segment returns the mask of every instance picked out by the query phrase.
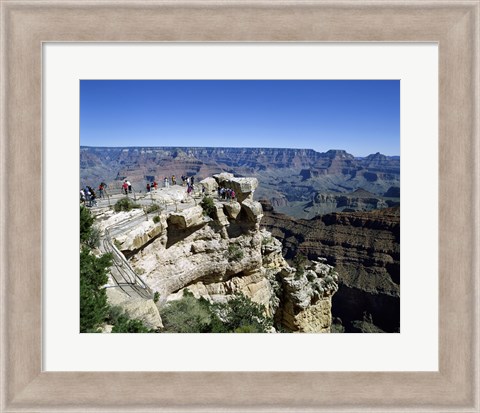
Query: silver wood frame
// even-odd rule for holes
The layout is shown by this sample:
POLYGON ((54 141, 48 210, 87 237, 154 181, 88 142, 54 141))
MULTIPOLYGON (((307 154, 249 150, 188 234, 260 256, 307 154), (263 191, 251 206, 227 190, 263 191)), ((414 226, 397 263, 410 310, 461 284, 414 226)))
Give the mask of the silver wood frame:
POLYGON ((0 203, 1 221, 0 265, 1 275, 1 412, 146 411, 366 411, 479 412, 479 168, 479 1, 429 0, 397 1, 138 1, 131 0, 119 1, 29 1, 1 0, 1 102, 0 119, 1 191, 0 203), (413 41, 431 41, 439 43, 439 141, 439 371, 430 373, 320 372, 262 373, 159 373, 151 372, 107 373, 54 373, 41 371, 42 181, 42 142, 41 59, 42 43, 52 41, 413 41), (24 198, 25 179, 29 184, 29 203, 24 198))

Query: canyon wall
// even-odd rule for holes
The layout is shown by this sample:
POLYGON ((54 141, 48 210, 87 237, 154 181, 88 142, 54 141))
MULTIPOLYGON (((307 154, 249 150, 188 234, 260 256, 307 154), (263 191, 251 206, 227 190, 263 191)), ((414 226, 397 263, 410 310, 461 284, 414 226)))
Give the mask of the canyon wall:
POLYGON ((263 201, 264 215, 261 225, 282 242, 284 256, 291 260, 298 254, 302 254, 311 259, 318 257, 325 257, 330 265, 334 266, 340 275, 338 292, 333 296, 332 316, 340 319, 347 332, 356 330, 352 323, 371 317, 373 323, 382 330, 388 332, 399 332, 400 324, 400 207, 389 208, 368 212, 351 212, 327 214, 308 220, 296 219, 274 212, 273 207, 267 202, 263 201))

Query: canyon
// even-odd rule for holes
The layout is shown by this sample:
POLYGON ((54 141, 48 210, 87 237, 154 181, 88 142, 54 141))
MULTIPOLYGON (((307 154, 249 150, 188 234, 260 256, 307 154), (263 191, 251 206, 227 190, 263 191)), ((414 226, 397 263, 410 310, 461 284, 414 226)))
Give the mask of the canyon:
MULTIPOLYGON (((323 315, 324 322, 314 323, 313 331, 366 332, 400 332, 400 158, 377 153, 364 157, 355 157, 343 150, 332 150, 322 153, 307 149, 251 148, 190 148, 158 147, 104 148, 80 147, 80 183, 107 182, 110 194, 119 194, 121 184, 125 178, 132 183, 136 197, 150 200, 162 206, 166 215, 155 225, 151 222, 144 228, 125 232, 116 240, 120 251, 128 260, 130 264, 160 295, 163 303, 179 299, 186 287, 196 296, 220 302, 239 292, 260 303, 285 331, 310 331, 306 325, 312 314, 323 315), (194 176, 197 190, 205 186, 207 195, 217 198, 216 188, 224 181, 236 189, 240 202, 224 202, 215 198, 215 214, 205 217, 198 201, 185 209, 185 188, 179 185, 147 194, 144 189, 147 182, 155 180, 162 186, 163 178, 173 176, 181 183, 180 176, 194 176), (324 279, 330 271, 338 275, 327 300, 320 299, 324 283, 315 280, 324 279), (297 272, 297 257, 307 257, 309 266, 297 272)), ((99 219, 107 223, 115 220, 113 212, 105 210, 99 219)))
POLYGON ((299 254, 309 258, 320 256, 326 258, 326 262, 334 267, 339 274, 339 289, 333 299, 333 316, 345 328, 346 332, 357 332, 353 324, 363 321, 364 316, 384 332, 398 332, 400 328, 400 207, 387 208, 368 212, 349 212, 326 214, 309 220, 297 219, 275 212, 269 201, 262 201, 264 212, 262 227, 271 232, 273 236, 282 242, 284 258, 291 260, 299 254))
POLYGON ((207 177, 223 172, 233 173, 237 176, 258 178, 259 185, 254 195, 254 199, 268 199, 279 211, 298 218, 311 218, 316 215, 331 212, 371 210, 388 206, 398 206, 400 199, 400 158, 387 156, 378 153, 363 157, 355 157, 344 150, 330 150, 323 153, 308 149, 268 148, 213 148, 191 147, 136 147, 122 148, 80 147, 80 175, 81 185, 87 183, 97 185, 104 180, 112 190, 119 190, 124 179, 128 179, 137 192, 145 192, 146 183, 156 181, 161 185, 165 177, 170 179, 173 174, 179 182, 181 176, 195 176, 197 182, 207 177))

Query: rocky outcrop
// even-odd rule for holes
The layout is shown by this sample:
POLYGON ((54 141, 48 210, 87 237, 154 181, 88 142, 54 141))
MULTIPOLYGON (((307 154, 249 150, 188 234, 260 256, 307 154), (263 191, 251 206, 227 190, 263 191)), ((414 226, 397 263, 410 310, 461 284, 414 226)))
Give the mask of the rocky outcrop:
POLYGON ((201 184, 204 188, 207 195, 214 195, 217 193, 218 185, 217 181, 213 178, 212 177, 208 177, 200 181, 200 186, 201 184))
POLYGON ((214 175, 215 180, 217 181, 218 185, 224 188, 229 188, 235 191, 237 200, 241 203, 247 199, 253 199, 253 194, 255 190, 258 186, 258 180, 255 178, 244 178, 234 177, 234 175, 229 173, 223 173, 214 175))
POLYGON ((283 304, 279 312, 279 317, 281 317, 283 326, 291 331, 297 331, 317 333, 330 332, 330 328, 332 323, 331 304, 331 298, 338 288, 338 274, 334 271, 332 267, 322 262, 313 262, 310 266, 305 269, 289 270, 282 271, 283 304))
POLYGON ((275 213, 269 204, 265 204, 262 226, 282 242, 284 256, 291 259, 300 253, 309 258, 325 257, 330 265, 334 266, 340 275, 338 292, 333 296, 332 316, 340 318, 348 332, 352 322, 363 319, 364 313, 371 315, 374 323, 386 332, 397 332, 400 326, 400 208, 390 208, 369 212, 356 212, 328 214, 309 220, 294 219, 282 214, 275 213))
POLYGON ((132 298, 117 289, 109 288, 107 292, 108 301, 112 307, 117 307, 120 311, 120 313, 125 313, 129 318, 141 320, 146 327, 155 330, 162 329, 163 327, 162 321, 157 307, 153 300, 154 299, 147 300, 140 298, 132 298))
POLYGON ((316 262, 298 272, 283 259, 281 243, 266 231, 259 229, 264 210, 260 203, 251 198, 257 181, 246 178, 239 179, 228 175, 214 177, 219 185, 225 184, 236 191, 241 202, 213 200, 208 210, 203 210, 202 206, 182 205, 180 211, 159 210, 157 222, 140 220, 142 215, 137 216, 138 223, 120 233, 112 235, 118 248, 130 257, 129 263, 152 290, 158 292, 160 304, 183 297, 183 289, 188 289, 197 297, 203 297, 212 302, 223 302, 238 293, 242 293, 253 301, 263 305, 267 314, 273 317, 284 331, 303 332, 329 332, 332 319, 330 311, 332 295, 336 292, 336 275, 330 272, 330 267, 322 262, 316 262))
POLYGON ((242 206, 242 210, 244 211, 248 221, 254 224, 259 224, 263 216, 263 212, 261 204, 259 202, 251 200, 252 199, 247 199, 241 204, 242 206))
MULTIPOLYGON (((132 228, 124 232, 120 235, 116 236, 116 247, 128 256, 133 254, 136 251, 153 240, 157 238, 166 231, 167 225, 166 219, 163 215, 158 223, 156 223, 151 220, 141 222, 137 224, 132 228)), ((161 241, 165 242, 166 240, 164 236, 161 241)))
POLYGON ((238 216, 241 210, 241 204, 237 202, 228 202, 230 203, 225 203, 223 206, 225 213, 228 217, 232 219, 236 219, 238 216))
POLYGON ((185 229, 202 225, 204 224, 204 217, 203 210, 201 206, 196 206, 184 210, 180 212, 171 213, 168 217, 168 221, 169 225, 174 225, 181 229, 185 229))

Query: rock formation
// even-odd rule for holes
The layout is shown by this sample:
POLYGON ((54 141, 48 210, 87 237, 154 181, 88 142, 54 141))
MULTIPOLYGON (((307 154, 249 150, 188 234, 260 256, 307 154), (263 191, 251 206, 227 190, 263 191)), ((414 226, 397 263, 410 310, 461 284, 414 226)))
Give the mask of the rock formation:
POLYGON ((262 202, 264 209, 264 217, 261 225, 282 242, 284 256, 288 259, 292 259, 299 253, 309 258, 324 257, 330 265, 334 266, 340 275, 338 292, 333 296, 333 316, 341 319, 347 331, 355 331, 350 324, 356 320, 362 320, 364 313, 372 316, 374 324, 387 332, 396 332, 400 327, 400 211, 399 207, 367 212, 351 212, 327 214, 310 220, 294 219, 285 215, 274 212, 272 206, 267 202, 262 202))
MULTIPOLYGON (((282 256, 282 244, 268 232, 259 228, 264 213, 261 204, 252 198, 258 183, 255 178, 237 178, 230 174, 220 174, 215 176, 216 185, 234 189, 238 195, 235 201, 213 200, 213 207, 208 213, 199 205, 192 204, 193 198, 187 198, 180 201, 172 198, 168 203, 164 197, 164 204, 175 206, 174 210, 160 209, 155 222, 140 211, 130 213, 129 222, 124 231, 112 234, 115 245, 129 259, 129 263, 151 289, 159 293, 159 305, 181 298, 186 287, 198 298, 203 297, 212 302, 224 302, 237 293, 242 293, 253 301, 264 305, 267 315, 274 317, 277 323, 284 331, 305 332, 329 332, 332 319, 330 308, 332 297, 337 289, 337 275, 330 266, 318 260, 299 272, 289 266, 282 256)), ((118 220, 118 215, 110 211, 99 224, 103 228, 118 220)), ((215 184, 209 179, 201 182, 211 192, 215 191, 215 184)), ((160 191, 166 197, 170 189, 160 191)))

